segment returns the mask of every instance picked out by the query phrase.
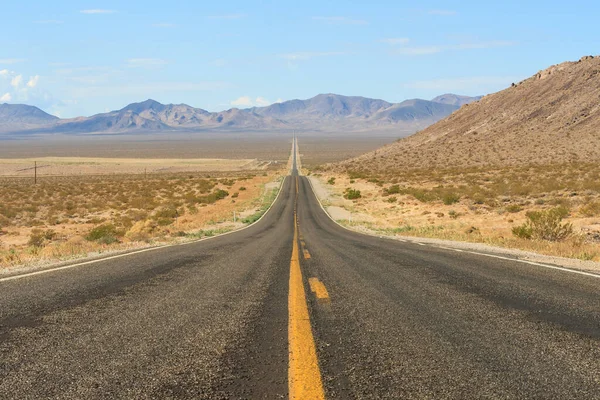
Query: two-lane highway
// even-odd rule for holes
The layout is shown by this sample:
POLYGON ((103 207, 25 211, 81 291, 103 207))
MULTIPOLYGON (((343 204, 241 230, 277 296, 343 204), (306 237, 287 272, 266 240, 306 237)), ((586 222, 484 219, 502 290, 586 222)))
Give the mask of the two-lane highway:
POLYGON ((361 235, 338 227, 321 209, 306 178, 294 173, 285 180, 279 198, 262 220, 248 229, 211 240, 154 250, 67 269, 0 282, 0 398, 15 399, 60 398, 298 398, 418 398, 497 398, 600 399, 600 279, 523 263, 361 235))

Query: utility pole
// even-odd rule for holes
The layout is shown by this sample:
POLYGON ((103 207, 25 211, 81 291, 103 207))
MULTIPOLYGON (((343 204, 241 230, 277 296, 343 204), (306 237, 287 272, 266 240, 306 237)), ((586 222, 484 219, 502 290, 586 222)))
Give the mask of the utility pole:
POLYGON ((37 184, 37 161, 34 161, 34 184, 37 184))
POLYGON ((233 221, 235 224, 236 220, 236 211, 233 211, 233 221))

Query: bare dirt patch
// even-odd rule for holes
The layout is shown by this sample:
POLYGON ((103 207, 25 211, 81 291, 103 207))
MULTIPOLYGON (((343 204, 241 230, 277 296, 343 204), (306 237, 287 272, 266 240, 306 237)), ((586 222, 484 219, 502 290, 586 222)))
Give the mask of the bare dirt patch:
POLYGON ((145 159, 123 158, 98 158, 76 157, 43 157, 34 159, 0 159, 0 176, 33 176, 36 167, 38 176, 58 176, 95 175, 161 173, 239 171, 262 170, 267 169, 272 163, 251 159, 145 159))

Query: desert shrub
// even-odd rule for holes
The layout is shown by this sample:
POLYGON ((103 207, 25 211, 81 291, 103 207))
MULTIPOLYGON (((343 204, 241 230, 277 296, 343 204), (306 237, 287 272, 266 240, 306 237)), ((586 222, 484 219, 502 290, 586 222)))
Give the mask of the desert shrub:
POLYGON ((335 183, 336 178, 334 177, 332 177, 326 182, 330 185, 334 185, 335 183))
POLYGON ((386 201, 390 203, 395 203, 397 201, 397 197, 393 196, 389 197, 386 201))
POLYGON ((451 210, 448 212, 448 216, 452 219, 457 219, 460 215, 457 211, 453 210, 451 210))
POLYGON ((600 214, 600 204, 599 200, 594 202, 590 202, 586 204, 580 208, 580 213, 584 216, 588 217, 592 217, 599 216, 600 214))
POLYGON ((406 192, 411 195, 417 200, 423 202, 429 202, 433 201, 437 198, 434 194, 429 191, 422 189, 411 188, 406 191, 406 192))
POLYGON ((531 211, 526 213, 527 221, 522 225, 513 228, 512 232, 515 236, 526 239, 535 239, 551 241, 561 241, 566 239, 573 234, 573 226, 569 223, 562 223, 562 220, 569 214, 568 209, 561 207, 542 211, 531 211))
POLYGON ((10 225, 10 221, 9 219, 2 215, 0 215, 0 228, 9 226, 10 225))
POLYGON ((401 190, 399 185, 393 185, 388 188, 386 188, 383 190, 384 196, 392 195, 393 194, 397 194, 401 193, 401 190))
POLYGON ((239 188, 239 191, 243 191, 247 190, 247 188, 243 186, 239 188))
POLYGON ((365 173, 358 171, 348 171, 349 178, 352 179, 363 179, 367 178, 367 175, 365 173))
POLYGON ((223 199, 229 195, 229 192, 226 191, 221 189, 217 189, 216 191, 208 195, 199 198, 199 203, 206 204, 212 204, 219 200, 223 199))
POLYGON ((159 219, 174 219, 178 217, 179 213, 176 207, 172 206, 168 206, 157 210, 154 214, 154 219, 158 220, 159 219))
POLYGON ((457 194, 452 192, 447 192, 449 193, 443 193, 441 197, 444 204, 447 205, 451 205, 459 202, 461 197, 457 194))
POLYGON ((241 222, 245 224, 251 224, 255 222, 259 219, 261 218, 262 214, 260 213, 256 213, 242 219, 241 222))
POLYGON ((111 224, 104 224, 96 227, 91 230, 84 238, 89 241, 93 241, 105 244, 110 244, 118 242, 118 237, 120 234, 115 226, 111 224))
POLYGON ((347 188, 344 193, 343 197, 349 200, 352 200, 361 198, 361 194, 360 190, 355 189, 347 188))
POLYGON ((57 235, 56 232, 50 229, 50 230, 33 229, 30 236, 28 243, 29 246, 38 247, 43 247, 51 241, 56 238, 57 235))
POLYGON ((516 213, 522 211, 523 208, 520 205, 516 204, 512 204, 506 207, 505 206, 505 210, 510 213, 516 213))
POLYGON ((235 198, 239 197, 239 193, 238 192, 234 192, 236 193, 233 193, 231 197, 234 198, 235 198))

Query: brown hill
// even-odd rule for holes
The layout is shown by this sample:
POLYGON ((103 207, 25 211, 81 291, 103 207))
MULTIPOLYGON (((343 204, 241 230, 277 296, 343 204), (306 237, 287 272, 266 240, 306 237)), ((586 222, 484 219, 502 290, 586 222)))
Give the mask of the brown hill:
POLYGON ((600 162, 600 57, 587 56, 576 62, 568 62, 553 66, 505 90, 485 97, 474 103, 466 105, 445 119, 414 135, 375 151, 340 164, 343 168, 377 172, 385 172, 428 167, 443 168, 454 167, 528 165, 535 164, 552 164, 576 162, 600 162))

